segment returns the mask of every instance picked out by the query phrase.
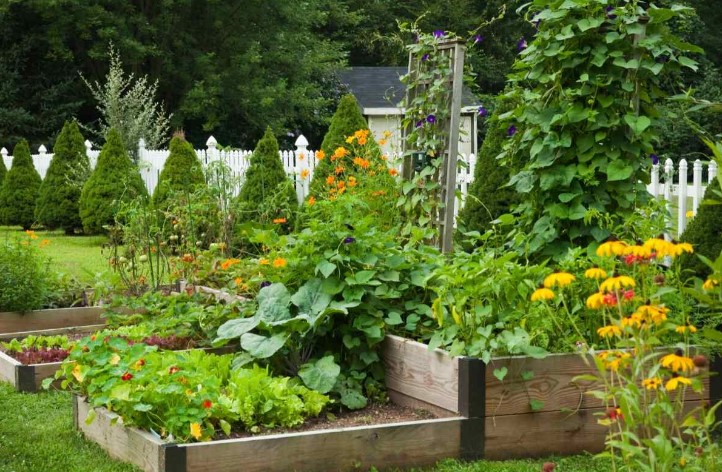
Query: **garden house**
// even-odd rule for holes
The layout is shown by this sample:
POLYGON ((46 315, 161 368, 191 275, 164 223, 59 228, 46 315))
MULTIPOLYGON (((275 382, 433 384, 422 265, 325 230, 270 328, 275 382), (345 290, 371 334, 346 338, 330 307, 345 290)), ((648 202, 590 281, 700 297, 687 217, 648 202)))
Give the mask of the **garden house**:
MULTIPOLYGON (((339 73, 340 81, 357 100, 372 132, 377 140, 381 139, 386 131, 391 133, 385 144, 381 146, 384 153, 392 154, 402 152, 402 142, 401 121, 403 117, 403 110, 400 105, 405 96, 406 90, 405 86, 399 79, 408 72, 406 67, 353 67, 339 73)), ((477 154, 478 109, 481 103, 468 87, 464 86, 462 100, 461 122, 459 151, 462 155, 477 154)))

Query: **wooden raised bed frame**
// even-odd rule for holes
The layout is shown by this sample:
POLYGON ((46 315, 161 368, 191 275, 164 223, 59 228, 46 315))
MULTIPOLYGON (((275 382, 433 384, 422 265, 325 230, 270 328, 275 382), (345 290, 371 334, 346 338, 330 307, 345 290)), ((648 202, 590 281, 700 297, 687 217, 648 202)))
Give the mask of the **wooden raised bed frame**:
POLYGON ((105 323, 101 316, 105 311, 107 307, 77 307, 75 308, 67 308, 40 310, 25 312, 0 312, 0 340, 5 340, 24 337, 33 334, 51 335, 62 334, 62 330, 67 328, 94 325, 101 325, 105 323))

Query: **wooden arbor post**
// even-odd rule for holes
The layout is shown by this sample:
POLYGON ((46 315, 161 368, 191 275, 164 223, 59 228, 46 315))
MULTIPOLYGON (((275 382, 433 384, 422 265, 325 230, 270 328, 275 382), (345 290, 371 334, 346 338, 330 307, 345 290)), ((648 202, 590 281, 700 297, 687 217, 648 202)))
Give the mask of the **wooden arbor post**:
POLYGON ((430 78, 419 79, 421 75, 426 75, 430 72, 423 57, 411 53, 409 59, 409 77, 406 100, 407 108, 405 113, 409 114, 409 104, 413 105, 419 97, 423 97, 430 88, 440 86, 444 88, 443 99, 437 102, 439 109, 433 110, 436 121, 433 126, 438 132, 433 146, 420 149, 417 142, 410 142, 408 137, 414 122, 413 117, 406 122, 412 124, 405 126, 403 178, 410 181, 429 164, 429 155, 432 159, 443 155, 443 162, 431 178, 439 184, 438 190, 432 193, 432 198, 438 200, 431 206, 435 209, 430 216, 437 235, 435 242, 444 253, 450 253, 453 248, 453 238, 455 218, 454 210, 456 191, 457 163, 459 148, 459 131, 461 123, 461 108, 464 62, 466 47, 463 41, 458 39, 441 40, 437 51, 449 64, 450 75, 444 76, 435 74, 430 78))

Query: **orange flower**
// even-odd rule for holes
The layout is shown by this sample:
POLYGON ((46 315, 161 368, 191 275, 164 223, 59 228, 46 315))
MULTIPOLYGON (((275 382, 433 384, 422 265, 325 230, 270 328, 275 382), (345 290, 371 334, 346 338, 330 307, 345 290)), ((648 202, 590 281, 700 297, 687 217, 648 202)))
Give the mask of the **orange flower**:
POLYGON ((25 232, 30 238, 31 239, 37 239, 38 237, 35 233, 35 231, 30 230, 26 230, 25 232))
POLYGON ((283 224, 287 222, 287 219, 283 217, 279 218, 277 218, 273 220, 273 223, 276 224, 283 224))
POLYGON ((348 187, 355 187, 357 184, 357 179, 353 176, 349 176, 348 181, 348 187))
POLYGON ((297 157, 299 161, 303 161, 305 158, 305 153, 299 153, 297 156, 297 157))
POLYGON ((283 258, 275 258, 273 262, 273 267, 277 268, 281 268, 286 267, 287 263, 287 261, 283 258))
POLYGON ((311 196, 307 201, 307 202, 309 206, 313 206, 316 202, 316 200, 314 196, 311 196))
POLYGON ((331 175, 330 175, 326 178, 326 182, 329 186, 330 185, 334 184, 335 180, 335 176, 331 175))
POLYGON ((221 263, 221 268, 222 270, 226 270, 230 267, 241 262, 239 259, 231 258, 232 259, 227 259, 221 263))
POLYGON ((188 262, 193 262, 194 258, 193 257, 190 253, 187 253, 182 256, 182 261, 185 262, 190 263, 188 262))
POLYGON ((345 188, 346 185, 344 181, 342 180, 341 180, 337 182, 337 186, 340 190, 341 189, 345 188))
POLYGON ((308 178, 309 174, 310 173, 308 169, 303 169, 300 174, 302 180, 308 178))
POLYGON ((335 169, 335 174, 338 174, 336 175, 343 173, 345 169, 341 166, 337 166, 335 169))
POLYGON ((340 147, 336 148, 332 157, 332 160, 338 159, 343 157, 349 154, 349 151, 347 150, 343 147, 340 147))
POLYGON ((320 151, 316 151, 316 160, 319 161, 323 160, 325 157, 325 152, 322 150, 318 150, 320 151))
POLYGON ((385 155, 383 155, 379 158, 383 161, 387 161, 388 160, 388 156, 384 154, 385 155))
POLYGON ((369 168, 371 163, 368 159, 364 159, 359 157, 356 157, 353 159, 353 163, 358 166, 365 169, 369 168))
POLYGON ((234 280, 235 285, 237 286, 241 285, 241 284, 243 280, 241 277, 236 277, 234 280))
POLYGON ((42 248, 43 248, 50 244, 51 241, 48 239, 44 239, 40 242, 39 247, 42 248))
POLYGON ((398 170, 394 168, 390 168, 392 169, 389 169, 389 174, 392 176, 397 176, 398 174, 398 170))
POLYGON ((266 258, 262 258, 259 260, 259 264, 262 265, 267 265, 271 262, 266 258))
POLYGON ((379 145, 383 146, 387 144, 387 140, 385 139, 380 139, 378 142, 379 145))

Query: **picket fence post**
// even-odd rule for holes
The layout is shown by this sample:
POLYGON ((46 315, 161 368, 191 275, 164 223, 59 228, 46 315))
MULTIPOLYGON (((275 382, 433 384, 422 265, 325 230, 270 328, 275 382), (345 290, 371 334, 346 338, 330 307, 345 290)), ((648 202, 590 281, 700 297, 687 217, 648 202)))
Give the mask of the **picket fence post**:
POLYGON ((0 158, 8 171, 10 167, 11 162, 10 164, 9 162, 8 157, 8 151, 4 146, 0 151, 0 158))
POLYGON ((211 161, 216 159, 218 151, 217 146, 217 140, 211 135, 206 142, 206 148, 207 146, 205 161, 206 166, 211 161))
POLYGON ((678 184, 678 192, 677 237, 681 236, 686 226, 687 216, 687 195, 688 193, 687 178, 688 162, 683 158, 679 163, 678 184))
POLYGON ((295 152, 296 166, 299 172, 296 176, 296 191, 299 204, 302 204, 309 192, 309 183, 311 178, 310 171, 310 167, 309 163, 310 159, 307 148, 309 143, 303 135, 300 135, 295 142, 296 151, 295 152))

